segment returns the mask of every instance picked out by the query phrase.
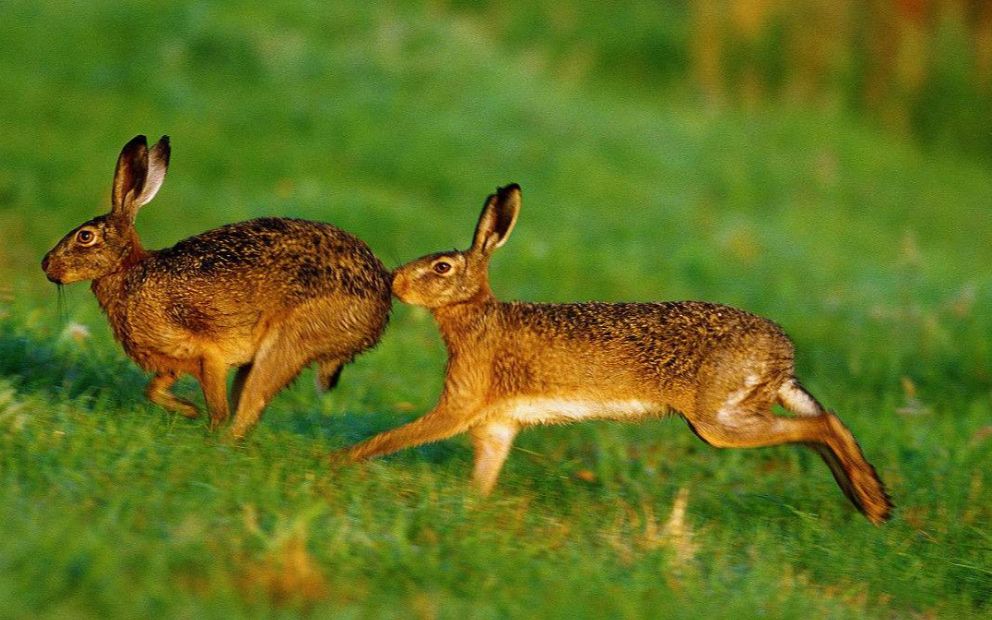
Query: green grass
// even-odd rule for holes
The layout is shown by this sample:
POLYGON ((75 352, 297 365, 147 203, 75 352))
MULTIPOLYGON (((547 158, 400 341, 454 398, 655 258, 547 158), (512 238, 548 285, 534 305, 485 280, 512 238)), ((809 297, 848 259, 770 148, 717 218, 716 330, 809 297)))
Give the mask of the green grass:
MULTIPOLYGON (((846 617, 977 616, 992 614, 992 374, 992 275, 992 174, 967 160, 928 156, 833 110, 778 108, 742 113, 702 109, 689 99, 649 99, 642 90, 577 80, 502 46, 485 22, 441 8, 396 3, 385 9, 314 9, 289 0, 251 9, 238 3, 37 4, 17 0, 0 5, 0 124, 0 524, 0 616, 11 617, 528 617, 846 617), (381 346, 346 368, 337 391, 317 397, 309 371, 273 403, 244 447, 223 446, 200 422, 171 417, 142 399, 145 376, 120 352, 85 285, 67 286, 61 306, 38 266, 42 254, 73 226, 107 208, 113 162, 121 145, 136 132, 173 136, 170 175, 159 197, 138 216, 145 245, 158 248, 221 223, 267 214, 328 220, 360 235, 391 266, 434 250, 467 246, 482 200, 498 183, 521 182, 525 203, 515 235, 493 261, 493 285, 499 296, 534 300, 698 298, 731 303, 776 319, 796 339, 802 381, 850 425, 899 506, 893 522, 875 529, 849 507, 818 458, 797 448, 721 452, 700 443, 677 418, 628 426, 600 422, 523 432, 492 499, 481 501, 466 486, 471 453, 464 437, 351 468, 332 468, 326 454, 429 410, 441 387, 444 352, 429 314, 399 305, 381 346), (683 532, 666 535, 664 526, 682 489, 688 493, 683 532), (73 338, 71 324, 85 325, 91 336, 73 338)), ((184 380, 177 389, 199 400, 196 384, 184 380)))

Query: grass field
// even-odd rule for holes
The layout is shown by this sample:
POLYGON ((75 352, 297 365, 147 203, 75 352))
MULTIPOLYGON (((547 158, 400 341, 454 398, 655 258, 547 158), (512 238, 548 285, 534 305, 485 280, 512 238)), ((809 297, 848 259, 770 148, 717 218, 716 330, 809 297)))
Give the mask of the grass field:
MULTIPOLYGON (((928 154, 829 108, 709 109, 686 97, 658 98, 640 84, 585 78, 504 47, 484 20, 436 5, 314 9, 288 0, 255 6, 238 3, 41 3, 13 0, 0 4, 0 520, 0 617, 439 617, 980 617, 992 614, 992 221, 992 172, 955 155, 928 154), (359 466, 332 469, 327 454, 431 408, 441 386, 445 353, 429 313, 398 305, 381 345, 345 369, 339 389, 318 397, 309 371, 276 399, 245 446, 225 446, 199 422, 168 415, 143 400, 144 374, 122 354, 86 285, 68 286, 61 301, 38 267, 41 257, 69 228, 107 209, 113 164, 120 147, 135 133, 172 135, 173 159, 163 191, 137 218, 144 244, 153 249, 226 222, 269 214, 328 220, 363 237, 391 268, 427 252, 467 246, 482 200, 498 183, 520 182, 525 202, 514 236, 493 261, 493 289, 502 297, 545 301, 703 299, 734 304, 777 320, 796 341, 798 372, 807 387, 848 423, 887 484, 898 508, 893 521, 877 529, 850 508, 816 454, 796 448, 720 452, 699 442, 678 418, 627 426, 600 422, 523 432, 491 499, 476 498, 466 484, 472 455, 463 437, 359 466)), ((187 380, 177 390, 200 403, 198 387, 187 380)))

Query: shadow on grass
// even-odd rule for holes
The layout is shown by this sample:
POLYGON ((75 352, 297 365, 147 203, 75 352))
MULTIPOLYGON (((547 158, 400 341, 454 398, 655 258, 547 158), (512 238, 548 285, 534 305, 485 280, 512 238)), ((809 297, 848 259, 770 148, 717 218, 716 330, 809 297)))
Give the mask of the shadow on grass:
POLYGON ((98 398, 113 405, 129 407, 145 403, 143 391, 148 378, 129 360, 117 353, 100 349, 83 337, 74 338, 69 333, 57 336, 42 330, 29 328, 7 319, 0 319, 0 377, 9 381, 19 390, 43 393, 54 399, 98 398))
MULTIPOLYGON (((45 329, 29 328, 10 319, 0 319, 0 378, 9 381, 20 391, 40 393, 54 400, 98 400, 113 407, 128 408, 148 406, 144 392, 149 376, 118 350, 100 346, 84 338, 76 339, 70 334, 57 335, 45 329)), ((419 415, 385 410, 377 398, 360 398, 358 403, 349 402, 345 412, 329 414, 320 402, 322 398, 339 398, 340 387, 325 396, 305 394, 311 389, 308 370, 296 385, 277 396, 273 403, 280 412, 269 411, 260 422, 273 430, 286 432, 303 437, 321 438, 335 448, 346 448, 374 435, 413 420, 419 415)), ((441 463, 463 448, 456 442, 443 442, 398 453, 398 458, 412 458, 441 463)), ((178 386, 178 392, 202 406, 202 400, 198 386, 188 379, 178 386)), ((342 381, 362 381, 361 373, 349 373, 347 368, 342 381)), ((171 415, 161 409, 161 415, 171 415)))

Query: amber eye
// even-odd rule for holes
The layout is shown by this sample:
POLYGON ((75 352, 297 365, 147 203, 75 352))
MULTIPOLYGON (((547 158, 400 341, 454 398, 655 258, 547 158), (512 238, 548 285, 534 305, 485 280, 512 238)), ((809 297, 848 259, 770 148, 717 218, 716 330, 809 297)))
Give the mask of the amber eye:
POLYGON ((448 273, 452 268, 451 264, 445 261, 441 261, 434 263, 432 268, 435 273, 442 275, 448 273))
POLYGON ((86 229, 82 229, 77 233, 76 238, 78 243, 85 246, 90 245, 95 242, 96 236, 92 230, 86 229))

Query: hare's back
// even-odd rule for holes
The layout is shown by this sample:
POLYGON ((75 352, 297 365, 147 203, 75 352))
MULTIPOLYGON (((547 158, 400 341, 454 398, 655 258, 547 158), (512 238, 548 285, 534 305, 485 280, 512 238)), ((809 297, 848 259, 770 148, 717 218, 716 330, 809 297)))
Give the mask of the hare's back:
POLYGON ((162 285, 171 288, 194 288, 222 295, 234 294, 246 300, 257 297, 270 303, 280 301, 291 303, 310 298, 334 295, 388 300, 389 288, 388 272, 366 244, 356 237, 329 224, 285 218, 262 218, 228 225, 182 240, 172 247, 156 252, 145 271, 146 279, 163 280, 162 285))
POLYGON ((700 375, 721 367, 766 367, 786 374, 791 367, 792 346, 782 331, 772 322, 732 307, 700 301, 651 303, 500 304, 497 311, 500 319, 487 321, 481 348, 491 360, 492 376, 497 378, 497 389, 509 394, 554 392, 616 402, 636 397, 644 402, 684 411, 691 410, 700 375))
POLYGON ((756 345, 783 359, 791 358, 792 345, 780 328, 772 322, 756 315, 725 305, 695 301, 676 301, 672 302, 645 303, 507 304, 504 311, 508 329, 529 332, 552 348, 587 351, 595 358, 601 352, 638 360, 647 367, 656 367, 660 360, 670 367, 684 365, 687 373, 693 372, 700 362, 713 352, 752 349, 756 345))

